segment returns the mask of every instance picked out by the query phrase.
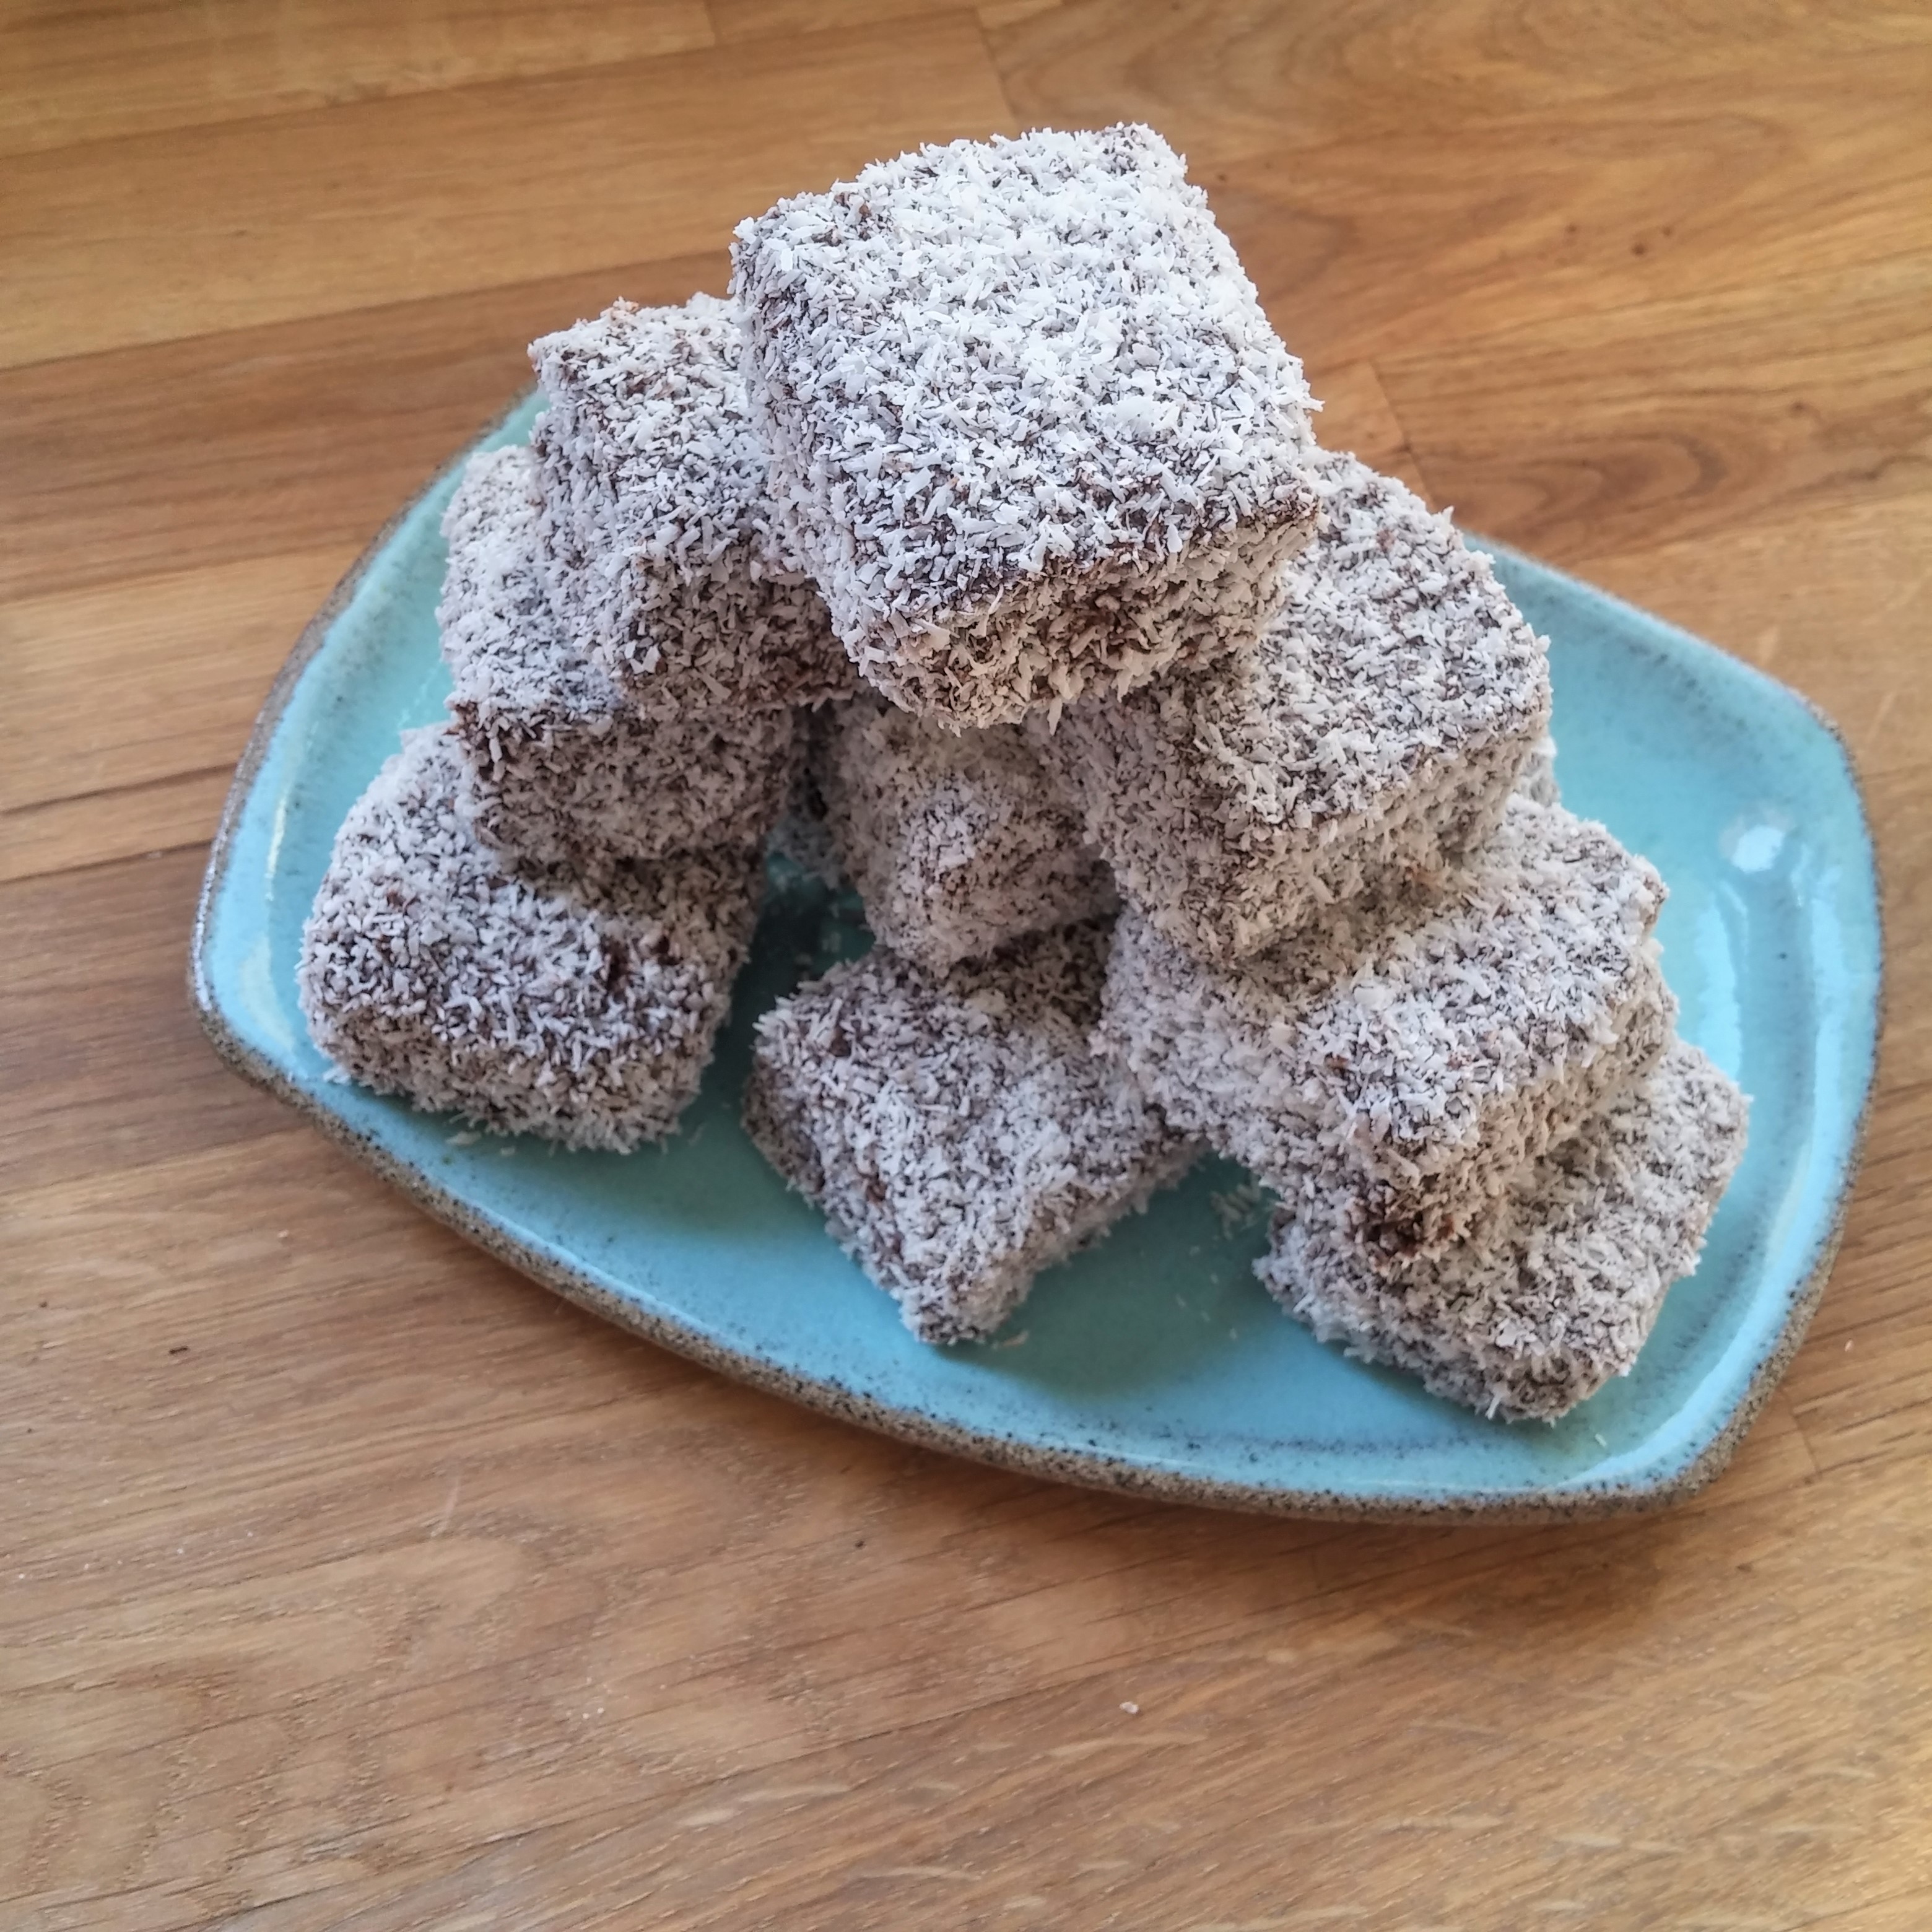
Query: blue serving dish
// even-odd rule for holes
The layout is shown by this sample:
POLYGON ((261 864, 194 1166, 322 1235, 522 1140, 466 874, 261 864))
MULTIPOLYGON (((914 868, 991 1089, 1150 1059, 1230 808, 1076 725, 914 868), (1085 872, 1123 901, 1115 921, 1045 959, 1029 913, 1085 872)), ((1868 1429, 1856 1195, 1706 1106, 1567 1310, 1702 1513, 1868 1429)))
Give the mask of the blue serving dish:
MULTIPOLYGON (((1504 1426, 1430 1397, 1406 1377, 1350 1361, 1280 1314, 1250 1272, 1264 1243, 1266 1208, 1238 1169, 1211 1162, 1092 1250, 1043 1276, 1005 1333, 985 1346, 923 1347, 742 1135, 736 1116, 754 1016, 806 973, 866 943, 856 908, 780 865, 717 1060, 680 1133, 668 1147, 622 1157, 492 1138, 331 1079, 298 1016, 294 980, 301 928, 342 817, 407 727, 438 716, 446 689, 434 615, 445 561, 438 526, 455 466, 386 530, 309 627, 270 695, 238 771, 210 861, 193 946, 192 990, 216 1047, 238 1070, 281 1095, 425 1208, 512 1264, 636 1334, 765 1389, 910 1440, 1058 1478, 1221 1506, 1357 1516, 1583 1515, 1682 1498, 1718 1472, 1797 1347, 1829 1269, 1856 1166, 1878 1031, 1881 936, 1873 854, 1854 776, 1834 732, 1800 697, 1694 638, 1557 572, 1499 549, 1496 566, 1530 621, 1551 638, 1564 798, 1654 860, 1672 891, 1659 928, 1684 1030, 1752 1095, 1751 1139, 1694 1276, 1676 1286, 1637 1368, 1553 1426, 1504 1426)), ((488 442, 526 436, 535 401, 513 411, 488 442)))

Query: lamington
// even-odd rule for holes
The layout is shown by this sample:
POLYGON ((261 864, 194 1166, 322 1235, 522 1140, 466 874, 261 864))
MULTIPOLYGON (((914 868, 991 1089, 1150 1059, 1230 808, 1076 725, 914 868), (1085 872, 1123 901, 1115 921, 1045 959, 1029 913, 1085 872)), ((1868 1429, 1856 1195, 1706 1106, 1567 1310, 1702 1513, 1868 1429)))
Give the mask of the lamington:
POLYGON ((1715 1204, 1744 1150, 1747 1108, 1736 1087, 1693 1046, 1674 1042, 1654 1070, 1532 1167, 1526 1180, 1479 1214, 1463 1241, 1394 1280, 1365 1265, 1348 1231, 1346 1197, 1319 1190, 1276 1213, 1270 1250, 1255 1266, 1270 1293, 1325 1341, 1341 1341, 1352 1354, 1413 1372, 1431 1391, 1496 1418, 1553 1420, 1632 1366, 1674 1282, 1694 1269, 1715 1204))
POLYGON ((1113 867, 1124 891, 1166 936, 1206 960, 1235 960, 1269 946, 1330 902, 1349 898, 1402 873, 1438 872, 1489 836, 1545 730, 1551 705, 1546 646, 1516 610, 1484 556, 1468 550, 1446 516, 1434 516, 1407 488, 1346 454, 1317 454, 1312 470, 1323 508, 1314 537, 1286 571, 1286 601, 1256 649, 1237 652, 1117 700, 1088 698, 1067 709, 1053 730, 1035 732, 1043 757, 1081 808, 1089 837, 1113 867))
POLYGON ((537 340, 530 352, 547 405, 532 434, 542 469, 547 584, 558 614, 647 716, 662 718, 813 704, 853 689, 856 680, 813 584, 776 541, 767 504, 764 455, 746 413, 736 327, 728 306, 700 294, 679 308, 642 308, 621 300, 596 319, 537 340))
POLYGON ((730 848, 628 868, 598 883, 511 870, 476 834, 466 794, 468 773, 454 736, 440 726, 410 733, 344 820, 303 936, 298 977, 300 1004, 315 1045, 343 1072, 367 1085, 496 1131, 535 1133, 572 1147, 626 1150, 667 1136, 697 1091, 753 928, 761 874, 757 852, 730 848))
POLYGON ((842 708, 830 728, 822 780, 829 825, 845 872, 860 892, 874 934, 896 952, 935 972, 1030 933, 1103 915, 1115 908, 1113 883, 1104 865, 1084 843, 1078 820, 1059 797, 1018 727, 996 725, 957 734, 876 700, 860 699, 842 708))
POLYGON ((452 682, 448 712, 472 767, 475 825, 482 837, 511 856, 532 864, 599 875, 624 862, 718 846, 751 846, 763 842, 785 805, 802 752, 791 710, 753 710, 680 718, 644 716, 599 665, 576 646, 553 611, 540 568, 538 468, 531 449, 512 446, 473 457, 443 520, 449 563, 437 618, 452 682))
POLYGON ((934 146, 862 170, 852 182, 785 201, 736 231, 734 290, 744 331, 746 395, 770 458, 771 495, 787 545, 817 579, 838 632, 862 674, 899 706, 962 728, 1012 722, 1094 689, 1118 692, 1252 641, 1280 600, 1281 566, 1306 538, 1314 518, 1306 385, 1180 158, 1144 126, 934 146))
POLYGON ((1518 777, 1516 789, 1526 796, 1545 806, 1561 803, 1561 791, 1556 772, 1556 746, 1552 737, 1546 734, 1535 746, 1518 777))
POLYGON ((990 1336, 1024 1296, 1036 1272, 1062 1258, 1186 1170, 1198 1149, 1168 1126, 1119 1070, 1089 1054, 1086 1036, 1097 1013, 1107 946, 1103 926, 1093 922, 1030 937, 994 956, 932 976, 881 947, 806 986, 760 1020, 745 1120, 752 1138, 791 1185, 824 1210, 831 1231, 876 1282, 896 1297, 908 1328, 928 1342, 954 1342, 990 1336))
POLYGON ((1657 873, 1598 825, 1515 796, 1493 841, 1442 890, 1412 890, 1331 908, 1288 941, 1236 966, 1211 967, 1192 958, 1130 907, 1117 926, 1097 1046, 1126 1067, 1174 1124, 1248 1166, 1292 1205, 1305 1190, 1346 1190, 1352 1235, 1371 1266, 1442 1250, 1527 1166, 1648 1070, 1667 1044, 1676 1015, 1651 934, 1665 892, 1657 873))

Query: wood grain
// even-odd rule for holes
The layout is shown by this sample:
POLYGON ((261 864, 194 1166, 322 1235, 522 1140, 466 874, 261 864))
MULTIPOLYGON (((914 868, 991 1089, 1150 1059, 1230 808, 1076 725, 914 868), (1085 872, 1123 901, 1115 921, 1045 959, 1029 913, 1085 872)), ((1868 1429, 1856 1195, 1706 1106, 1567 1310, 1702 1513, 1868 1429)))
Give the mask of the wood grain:
MULTIPOLYGON (((1198 167, 1272 150, 1427 133, 1439 144, 1442 165, 1459 166, 1456 148, 1486 140, 1496 121, 1522 113, 1550 120, 1619 93, 1710 78, 1728 82, 1732 106, 1754 99, 1756 87, 1810 76, 1828 86, 1838 61, 1871 54, 1916 59, 1932 44, 1932 16, 1912 3, 1794 7, 1780 0, 1748 0, 1687 10, 1672 0, 1639 0, 1614 9, 1568 0, 1530 8, 1477 0, 1388 0, 1352 8, 1224 4, 1224 0, 1177 0, 1154 8, 1136 0, 1084 0, 992 32, 989 40, 1012 107, 1028 124, 1102 125, 1124 118, 1149 122, 1185 150, 1198 167)), ((1507 191, 1510 178, 1498 174, 1491 190, 1507 191)))
POLYGON ((0 448, 0 484, 14 512, 0 533, 0 602, 118 579, 341 544, 358 551, 388 518, 532 384, 526 346, 532 336, 598 311, 616 292, 646 303, 681 302, 696 290, 723 292, 729 261, 722 250, 416 302, 0 370, 0 409, 10 433, 0 448))
POLYGON ((286 1124, 272 1102, 229 1077, 208 1052, 184 999, 188 938, 206 846, 199 844, 130 860, 63 871, 8 885, 0 932, 0 972, 8 989, 6 1022, 0 1032, 0 1090, 8 1102, 0 1122, 0 1185, 9 1189, 242 1140, 286 1124))
POLYGON ((31 875, 209 838, 232 770, 263 694, 305 621, 354 560, 352 552, 334 548, 188 571, 0 606, 0 660, 5 666, 4 703, 0 703, 0 878, 31 875), (114 667, 111 680, 76 680, 73 664, 88 661, 114 667), (219 630, 208 628, 210 609, 224 614, 219 630))
POLYGON ((22 155, 9 162, 10 192, 0 202, 0 367, 275 322, 722 248, 736 220, 784 194, 826 184, 882 152, 1008 127, 1011 121, 972 16, 948 14, 842 34, 812 34, 562 74, 488 83, 22 155), (111 258, 138 302, 93 300, 102 260, 111 258))
POLYGON ((1469 526, 1567 563, 1582 564, 1597 552, 1718 534, 1760 518, 1795 527, 1799 519, 1886 497, 1922 496, 1932 481, 1932 254, 1903 256, 1850 282, 1834 275, 1782 282, 1772 299, 1760 290, 1724 292, 1534 323, 1466 343, 1381 358, 1376 367, 1437 501, 1454 505, 1469 526))
POLYGON ((746 44, 779 37, 878 25, 890 22, 948 14, 970 14, 972 0, 710 0, 709 9, 721 45, 746 44))
POLYGON ((1910 778, 1924 770, 1926 744, 1932 740, 1932 654, 1924 649, 1926 602, 1932 595, 1932 554, 1921 495, 1870 494, 1846 507, 1791 520, 1755 519, 1735 530, 1659 544, 1629 554, 1592 556, 1586 567, 1591 580, 1712 640, 1804 692, 1829 711, 1867 778, 1910 778), (1808 560, 1802 572, 1780 567, 1801 549, 1808 560))
POLYGON ((1278 325, 1304 356, 1381 358, 1546 322, 1738 290, 1748 301, 1782 278, 1858 287, 1863 274, 1927 250, 1932 172, 1916 110, 1932 92, 1932 44, 1925 48, 1839 58, 1822 68, 1768 77, 1742 99, 1729 76, 1649 78, 1640 87, 1492 118, 1468 139, 1447 142, 1426 124, 1390 128, 1319 146, 1298 144, 1202 168, 1200 175, 1278 325))
POLYGON ((398 8, 380 0, 318 0, 303 9, 299 32, 291 32, 286 10, 265 8, 250 0, 207 0, 194 7, 134 4, 14 7, 0 17, 0 68, 14 77, 0 133, 0 154, 54 148, 77 143, 642 58, 712 44, 712 26, 703 0, 657 0, 619 7, 535 4, 533 0, 456 0, 398 8))
POLYGON ((0 26, 0 1922, 28 1928, 1633 1928, 1915 1932, 1932 1918, 1932 668, 1922 616, 1932 573, 1930 15, 1915 5, 1380 1, 1356 8, 1127 0, 733 0, 646 5, 32 0, 0 26), (218 1064, 182 986, 195 890, 226 771, 279 658, 344 561, 529 380, 524 344, 622 293, 653 302, 723 286, 729 226, 773 197, 920 139, 1133 115, 1180 140, 1328 408, 1319 427, 1490 532, 1560 560, 1790 680, 1838 719, 1864 776, 1886 886, 1892 1005, 1865 1172, 1813 1336, 1724 1478, 1668 1516, 1537 1529, 1368 1528, 1244 1520, 1060 1490, 862 1436, 622 1337, 468 1249, 218 1064))

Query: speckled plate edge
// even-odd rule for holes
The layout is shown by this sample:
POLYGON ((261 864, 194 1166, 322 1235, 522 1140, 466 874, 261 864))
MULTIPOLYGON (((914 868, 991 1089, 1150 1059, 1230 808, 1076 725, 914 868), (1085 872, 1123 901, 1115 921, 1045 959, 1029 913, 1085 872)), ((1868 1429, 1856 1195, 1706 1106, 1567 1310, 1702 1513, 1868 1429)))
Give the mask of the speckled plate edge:
MULTIPOLYGON (((446 466, 384 524, 305 626, 264 700, 227 795, 199 896, 189 951, 188 992, 215 1052, 233 1071, 280 1099, 429 1214, 497 1258, 597 1316, 742 1383, 897 1439, 1049 1480, 1169 1502, 1269 1514, 1370 1522, 1541 1522, 1660 1510, 1695 1496, 1721 1473, 1800 1348, 1836 1259, 1863 1154, 1884 1016, 1882 968, 1874 992, 1876 1011, 1858 1112, 1832 1210, 1788 1302, 1784 1321, 1753 1366, 1742 1394, 1720 1430, 1690 1461, 1654 1480, 1522 1492, 1506 1497, 1360 1498, 1323 1490, 1237 1483, 1059 1449, 948 1424, 916 1409, 890 1406, 832 1379, 802 1376, 643 1310, 590 1274, 522 1240, 407 1162, 398 1159, 299 1087, 232 1026, 220 1003, 209 964, 212 926, 236 830, 292 693, 370 568, 416 507, 450 472, 446 466)), ((1803 706, 1838 746, 1868 850, 1870 824, 1856 763, 1834 722, 1799 693, 1775 686, 1803 706)), ((1650 626, 1663 621, 1592 585, 1588 594, 1650 626)), ((1871 873, 1882 963, 1884 903, 1876 863, 1871 873)), ((504 431, 526 404, 520 398, 482 435, 504 431)), ((1520 553, 1486 539, 1472 539, 1492 554, 1529 563, 1520 553)), ((1717 648, 1667 624, 1672 635, 1701 652, 1717 648)))

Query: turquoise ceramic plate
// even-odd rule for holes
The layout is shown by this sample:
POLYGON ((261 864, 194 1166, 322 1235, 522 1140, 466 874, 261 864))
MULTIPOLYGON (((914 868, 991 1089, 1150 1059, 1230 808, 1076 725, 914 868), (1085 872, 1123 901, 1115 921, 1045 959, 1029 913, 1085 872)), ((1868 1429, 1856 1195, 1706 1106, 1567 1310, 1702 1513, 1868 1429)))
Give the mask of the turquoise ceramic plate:
MULTIPOLYGON (((1238 1170, 1210 1165, 1093 1250, 1044 1276, 1005 1334, 986 1346, 925 1348, 753 1150, 736 1120, 752 1018, 805 970, 865 943, 853 912, 794 874, 777 878, 716 1065, 671 1145, 622 1158, 493 1139, 330 1080, 298 1016, 294 980, 299 932, 340 820, 406 727, 437 716, 446 689, 433 615, 444 561, 437 526, 452 472, 387 530, 309 629, 271 697, 238 776, 208 874, 194 946, 194 991, 215 1044, 238 1069, 283 1095, 434 1213, 517 1267, 626 1328, 746 1381, 909 1439, 1064 1479, 1223 1505, 1347 1515, 1582 1514, 1680 1497, 1714 1474, 1795 1349, 1826 1278, 1856 1160, 1876 1034, 1880 940, 1872 856, 1852 774, 1833 732, 1794 694, 1690 637, 1523 558, 1498 556, 1508 586, 1553 647, 1560 779, 1567 800, 1653 858, 1672 888, 1660 932, 1685 1030, 1754 1096, 1749 1154, 1721 1207, 1698 1273, 1676 1288, 1636 1370, 1552 1428, 1490 1424, 1321 1345, 1277 1312, 1250 1274, 1265 1219, 1238 1170)), ((526 434, 527 404, 492 440, 526 434)))

